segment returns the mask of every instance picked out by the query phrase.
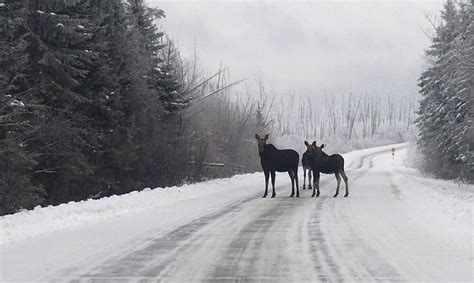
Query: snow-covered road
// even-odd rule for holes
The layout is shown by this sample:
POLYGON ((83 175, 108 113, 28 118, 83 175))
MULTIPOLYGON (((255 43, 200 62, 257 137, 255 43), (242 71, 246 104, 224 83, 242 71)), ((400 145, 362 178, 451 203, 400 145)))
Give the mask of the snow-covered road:
POLYGON ((87 216, 82 216, 77 208, 63 222, 76 218, 79 224, 60 225, 61 219, 49 229, 34 226, 33 220, 47 224, 55 222, 49 218, 61 213, 51 208, 37 209, 28 214, 0 218, 2 233, 0 281, 41 280, 114 280, 136 281, 144 279, 178 282, 197 280, 246 280, 287 282, 302 281, 385 281, 389 280, 446 281, 473 281, 473 235, 472 216, 473 186, 426 178, 404 164, 408 150, 406 144, 399 144, 394 159, 388 150, 393 146, 381 147, 344 154, 351 193, 348 198, 332 198, 336 182, 334 176, 322 175, 320 198, 310 198, 311 191, 303 190, 301 198, 288 198, 291 188, 287 174, 277 174, 277 199, 262 198, 264 179, 262 173, 251 174, 189 186, 185 189, 176 189, 172 199, 165 197, 170 193, 148 191, 121 197, 107 206, 110 216, 90 216, 97 204, 67 204, 63 209, 65 214, 68 206, 80 205, 87 216), (135 198, 137 206, 147 204, 144 208, 127 209, 125 213, 110 213, 116 203, 130 203, 130 198, 135 198), (156 205, 149 204, 155 197, 156 205))

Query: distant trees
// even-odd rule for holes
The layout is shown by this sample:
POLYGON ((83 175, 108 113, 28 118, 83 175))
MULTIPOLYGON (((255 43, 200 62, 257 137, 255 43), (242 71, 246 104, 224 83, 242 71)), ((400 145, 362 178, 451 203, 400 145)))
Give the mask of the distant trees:
POLYGON ((331 143, 331 149, 346 150, 388 142, 400 142, 405 141, 409 138, 410 134, 414 134, 414 121, 415 95, 404 95, 395 99, 387 95, 380 95, 358 94, 353 93, 338 95, 331 93, 325 93, 324 98, 320 99, 312 97, 297 96, 283 97, 275 103, 275 122, 273 127, 276 136, 301 139, 317 139, 326 143, 331 143))
POLYGON ((167 186, 209 177, 227 176, 235 172, 247 172, 252 169, 241 154, 241 144, 246 144, 245 135, 253 136, 258 123, 267 124, 262 108, 216 96, 228 87, 220 78, 222 71, 207 79, 196 71, 197 67, 183 61, 174 45, 155 24, 165 15, 163 11, 146 6, 142 0, 125 1, 113 0, 66 0, 24 1, 0 0, 0 215, 14 212, 22 208, 30 209, 37 205, 47 205, 124 193, 146 187, 167 186), (226 172, 217 171, 193 170, 198 162, 203 163, 225 162, 226 172), (218 144, 223 151, 214 149, 218 144))
POLYGON ((425 52, 430 64, 428 68, 421 76, 419 81, 422 97, 418 111, 419 117, 416 122, 419 129, 418 144, 424 156, 424 169, 444 178, 458 178, 472 182, 474 178, 474 119, 473 114, 474 106, 474 1, 464 1, 454 2, 450 0, 446 2, 442 12, 441 21, 436 27, 430 48, 425 52))

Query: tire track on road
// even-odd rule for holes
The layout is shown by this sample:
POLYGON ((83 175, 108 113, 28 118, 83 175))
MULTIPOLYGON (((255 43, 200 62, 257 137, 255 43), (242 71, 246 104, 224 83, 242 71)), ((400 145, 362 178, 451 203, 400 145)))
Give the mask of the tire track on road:
MULTIPOLYGON (((161 236, 152 239, 143 244, 138 248, 134 249, 123 256, 108 261, 103 265, 89 272, 80 275, 79 277, 90 278, 108 278, 112 279, 133 276, 137 278, 155 278, 161 274, 166 268, 176 260, 176 255, 185 251, 190 248, 195 241, 199 241, 199 239, 193 239, 197 231, 224 216, 237 213, 239 211, 251 201, 256 199, 261 194, 259 193, 243 200, 239 200, 224 208, 217 211, 196 219, 173 230, 161 236), (153 264, 152 268, 149 266, 151 261, 153 264)), ((74 273, 69 270, 65 273, 74 273)))
MULTIPOLYGON (((385 149, 383 150, 379 150, 366 155, 361 157, 355 168, 352 168, 352 165, 355 163, 351 163, 349 168, 348 169, 348 170, 352 170, 361 169, 366 162, 366 158, 370 158, 371 161, 375 155, 376 156, 383 153, 389 153, 390 151, 389 149, 385 149)), ((394 148, 398 149, 402 149, 408 147, 408 145, 405 145, 396 147, 394 148)), ((373 163, 370 163, 370 168, 373 167, 373 163)))
MULTIPOLYGON (((346 233, 342 235, 332 235, 342 240, 336 242, 344 243, 344 247, 335 247, 335 251, 342 257, 346 257, 348 265, 346 268, 352 280, 360 280, 365 281, 370 280, 381 281, 400 281, 404 279, 391 264, 384 260, 372 246, 360 237, 353 222, 337 206, 336 202, 327 203, 329 212, 332 219, 329 223, 333 223, 344 222, 344 228, 338 228, 337 231, 345 231, 346 233), (340 221, 344 219, 346 221, 340 221)), ((367 174, 370 169, 373 168, 373 158, 380 154, 380 152, 377 154, 372 154, 368 160, 369 167, 352 180, 353 185, 358 179, 367 174)))
MULTIPOLYGON (((308 245, 311 252, 311 257, 314 269, 316 271, 318 280, 323 281, 341 281, 343 278, 341 271, 333 257, 331 256, 326 238, 328 236, 323 231, 321 225, 321 220, 320 218, 323 211, 323 207, 327 207, 330 202, 332 207, 331 206, 330 210, 334 209, 336 198, 328 196, 323 196, 315 199, 321 199, 321 201, 315 204, 311 214, 310 220, 307 224, 307 231, 309 240, 308 245)), ((367 160, 370 162, 374 156, 380 153, 374 153, 369 155, 362 157, 360 162, 356 168, 348 170, 348 174, 364 166, 367 160)), ((349 175, 351 184, 367 173, 371 166, 369 164, 369 168, 359 173, 354 177, 349 175)), ((328 184, 331 180, 326 180, 319 185, 328 184)))
POLYGON ((320 216, 324 202, 330 197, 319 197, 320 200, 312 211, 310 220, 307 224, 308 238, 309 242, 308 243, 311 254, 310 254, 314 269, 317 275, 317 279, 321 281, 326 281, 341 278, 340 273, 336 263, 329 253, 328 250, 328 245, 326 241, 325 236, 321 229, 320 216))
MULTIPOLYGON (((249 222, 234 238, 223 253, 224 257, 218 262, 220 263, 214 270, 207 279, 218 280, 283 280, 284 278, 278 276, 278 270, 273 270, 276 274, 269 275, 259 274, 259 270, 255 269, 256 263, 259 259, 259 255, 255 252, 262 243, 266 234, 274 224, 280 222, 282 217, 288 217, 295 214, 297 209, 304 210, 301 203, 296 199, 285 198, 283 199, 277 199, 279 202, 270 207, 253 221, 249 222), (285 202, 283 206, 281 202, 285 202), (242 265, 243 260, 245 264, 242 265)), ((314 264, 313 266, 317 274, 317 278, 324 281, 328 280, 341 278, 337 264, 332 258, 320 227, 320 219, 321 209, 326 201, 333 197, 320 197, 318 198, 311 198, 305 205, 316 206, 312 210, 309 220, 306 224, 307 238, 310 255, 314 264), (325 268, 321 267, 323 264, 325 268)), ((297 239, 303 239, 303 225, 298 225, 299 232, 296 235, 297 239)), ((278 258, 272 258, 276 265, 281 261, 282 253, 278 253, 278 258)), ((327 179, 320 182, 320 185, 327 185, 332 179, 327 179)), ((356 180, 362 176, 368 169, 351 179, 356 180)), ((374 156, 377 154, 372 154, 369 156, 374 156)))
POLYGON ((223 255, 215 269, 210 276, 213 280, 238 280, 249 279, 253 277, 257 271, 254 267, 259 255, 256 252, 264 240, 263 236, 270 228, 277 219, 279 206, 274 205, 269 207, 264 212, 259 215, 255 219, 244 226, 237 234, 224 251, 223 255), (248 254, 249 250, 255 252, 248 254))

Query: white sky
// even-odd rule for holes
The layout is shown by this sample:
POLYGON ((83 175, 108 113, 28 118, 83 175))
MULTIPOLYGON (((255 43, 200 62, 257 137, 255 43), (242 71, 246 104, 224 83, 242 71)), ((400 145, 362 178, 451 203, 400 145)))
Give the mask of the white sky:
POLYGON ((258 2, 254 1, 240 2, 166 1, 148 0, 149 5, 164 9, 167 17, 160 22, 171 38, 177 42, 183 57, 193 56, 195 46, 201 66, 212 72, 218 70, 220 62, 229 67, 233 81, 244 78, 255 81, 261 76, 266 85, 281 93, 293 92, 315 95, 328 91, 335 93, 352 91, 358 93, 387 93, 398 96, 418 92, 417 79, 423 69, 423 50, 430 44, 426 32, 431 30, 425 14, 438 15, 444 1, 382 2, 333 2, 258 2))

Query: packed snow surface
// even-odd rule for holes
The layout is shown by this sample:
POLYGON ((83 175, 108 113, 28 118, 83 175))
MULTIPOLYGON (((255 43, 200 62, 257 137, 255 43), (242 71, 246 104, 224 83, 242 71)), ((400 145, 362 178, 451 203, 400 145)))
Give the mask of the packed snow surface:
MULTIPOLYGON (((348 198, 334 197, 336 183, 333 175, 321 175, 321 197, 311 199, 309 190, 301 190, 301 198, 289 198, 291 187, 287 173, 278 173, 276 179, 277 197, 262 199, 264 180, 262 172, 178 187, 148 189, 124 195, 40 208, 0 217, 1 240, 0 245, 0 281, 63 280, 124 280, 157 279, 180 282, 192 280, 267 280, 280 282, 337 280, 366 281, 416 280, 421 281, 472 281, 472 206, 474 186, 426 177, 407 165, 409 144, 397 144, 343 154, 351 192, 348 198), (392 147, 396 148, 395 155, 390 154, 392 147)), ((300 190, 303 183, 303 173, 299 172, 300 190)))

